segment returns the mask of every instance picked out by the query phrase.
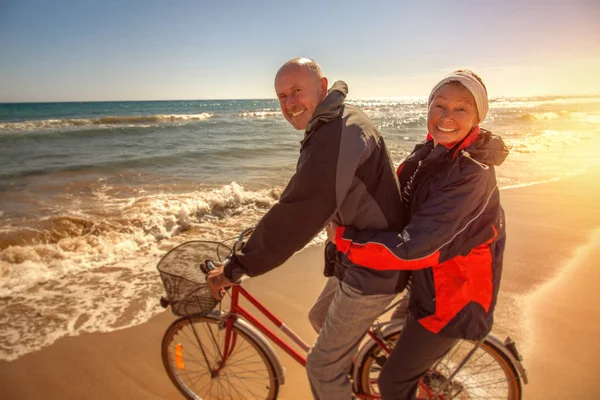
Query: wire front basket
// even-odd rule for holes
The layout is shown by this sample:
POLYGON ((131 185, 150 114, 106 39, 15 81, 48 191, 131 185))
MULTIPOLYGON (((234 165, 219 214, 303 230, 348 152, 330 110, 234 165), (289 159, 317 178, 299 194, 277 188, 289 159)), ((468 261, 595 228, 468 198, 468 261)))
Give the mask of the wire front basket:
POLYGON ((201 269, 201 265, 209 260, 221 263, 230 252, 230 248, 221 243, 205 241, 191 241, 182 244, 169 251, 160 261, 157 266, 173 313, 178 316, 205 315, 212 311, 219 302, 211 294, 208 287, 205 274, 201 269))

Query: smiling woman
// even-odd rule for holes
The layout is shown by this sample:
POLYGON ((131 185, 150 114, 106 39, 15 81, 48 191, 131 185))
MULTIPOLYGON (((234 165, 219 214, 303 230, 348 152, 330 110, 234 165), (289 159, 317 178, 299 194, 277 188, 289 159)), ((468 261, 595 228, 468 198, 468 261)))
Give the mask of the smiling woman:
POLYGON ((478 122, 477 110, 474 99, 469 90, 456 81, 443 85, 437 92, 430 106, 428 114, 428 126, 429 132, 433 138, 435 145, 442 144, 450 147, 455 143, 467 136, 468 134, 478 122))
POLYGON ((377 271, 411 271, 410 318, 380 374, 379 387, 382 398, 414 399, 420 379, 436 361, 446 354, 458 339, 480 340, 490 333, 499 286, 505 242, 504 212, 501 206, 494 167, 502 164, 508 153, 502 139, 479 127, 488 110, 487 92, 479 78, 470 71, 457 71, 438 82, 430 94, 427 122, 429 133, 426 142, 418 144, 398 169, 402 201, 397 207, 404 212, 407 223, 400 232, 358 228, 354 226, 338 226, 332 221, 327 229, 329 240, 352 262, 377 271))
POLYGON ((436 147, 440 143, 450 148, 464 138, 486 117, 488 109, 487 102, 487 91, 484 84, 478 76, 469 70, 458 70, 435 86, 429 98, 429 106, 427 127, 436 147))

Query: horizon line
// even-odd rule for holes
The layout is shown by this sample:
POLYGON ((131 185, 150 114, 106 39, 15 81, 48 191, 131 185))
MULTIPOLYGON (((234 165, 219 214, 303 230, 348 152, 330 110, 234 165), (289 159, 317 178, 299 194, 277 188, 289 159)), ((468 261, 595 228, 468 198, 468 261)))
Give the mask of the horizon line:
MULTIPOLYGON (((237 101, 260 100, 270 100, 277 101, 277 98, 265 97, 257 97, 253 98, 228 98, 194 99, 145 99, 141 100, 137 99, 121 100, 62 100, 54 101, 50 100, 38 101, 0 101, 0 105, 17 104, 42 104, 75 103, 91 103, 124 102, 140 102, 193 101, 237 101)), ((489 100, 512 98, 532 98, 565 97, 574 98, 599 97, 600 93, 596 94, 551 94, 498 96, 492 96, 489 100)), ((427 99, 427 96, 363 96, 361 97, 347 97, 347 100, 393 100, 416 99, 427 99)))

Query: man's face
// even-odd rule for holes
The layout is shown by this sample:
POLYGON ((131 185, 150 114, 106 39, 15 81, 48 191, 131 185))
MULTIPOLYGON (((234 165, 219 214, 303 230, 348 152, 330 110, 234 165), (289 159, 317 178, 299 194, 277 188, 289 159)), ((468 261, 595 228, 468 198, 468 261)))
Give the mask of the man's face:
POLYGON ((297 65, 291 65, 280 71, 277 76, 275 82, 275 88, 280 104, 281 111, 285 117, 295 129, 301 130, 305 129, 319 103, 324 99, 327 93, 327 78, 318 79, 312 71, 305 67, 297 65))
POLYGON ((454 83, 449 83, 442 86, 437 90, 429 108, 427 124, 429 132, 433 138, 435 146, 439 143, 450 146, 464 138, 478 122, 478 114, 475 101, 470 91, 460 84, 454 83))

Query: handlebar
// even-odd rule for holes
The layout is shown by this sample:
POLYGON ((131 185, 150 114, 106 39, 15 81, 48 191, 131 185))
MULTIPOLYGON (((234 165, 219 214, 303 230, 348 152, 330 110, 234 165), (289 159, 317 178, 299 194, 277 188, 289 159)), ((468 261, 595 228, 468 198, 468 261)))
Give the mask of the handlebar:
MULTIPOLYGON (((240 251, 243 247, 245 243, 245 239, 253 233, 255 227, 250 227, 242 231, 237 240, 233 245, 230 255, 226 257, 225 262, 233 256, 236 251, 240 251)), ((205 276, 211 271, 217 269, 217 267, 213 260, 208 259, 203 262, 202 261, 198 267, 205 276)), ((172 304, 168 297, 162 296, 160 299, 160 304, 163 308, 167 308, 172 304)), ((240 281, 247 279, 248 277, 245 275, 240 278, 240 281)), ((230 248, 222 242, 216 244, 222 245, 226 248, 230 248)), ((159 271, 161 271, 161 277, 162 275, 162 271, 160 268, 160 262, 159 264, 159 271)), ((220 262, 222 258, 217 254, 220 262)), ((184 245, 182 245, 175 247, 177 248, 184 245)), ((209 242, 214 244, 215 242, 209 242)), ((169 292, 168 288, 166 292, 169 292)), ((218 247, 217 252, 218 254, 218 247)))
MULTIPOLYGON (((226 260, 230 258, 236 251, 240 251, 244 245, 244 239, 248 236, 254 231, 255 227, 250 227, 242 231, 237 240, 233 245, 230 255, 226 259, 226 260)), ((200 268, 204 274, 208 274, 208 272, 216 269, 217 268, 212 260, 206 260, 200 264, 200 268)))
MULTIPOLYGON (((237 251, 241 251, 245 243, 244 239, 252 234, 255 228, 256 227, 250 227, 242 231, 238 238, 234 243, 229 256, 225 260, 231 259, 231 258, 237 251)), ((207 260, 201 266, 204 273, 206 273, 217 268, 211 260, 207 260)))

